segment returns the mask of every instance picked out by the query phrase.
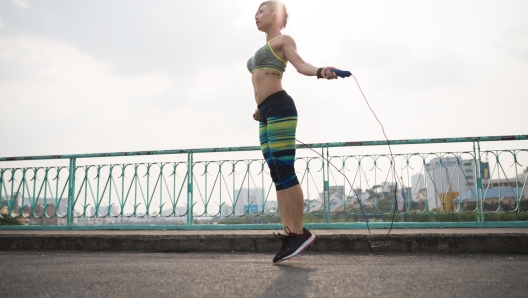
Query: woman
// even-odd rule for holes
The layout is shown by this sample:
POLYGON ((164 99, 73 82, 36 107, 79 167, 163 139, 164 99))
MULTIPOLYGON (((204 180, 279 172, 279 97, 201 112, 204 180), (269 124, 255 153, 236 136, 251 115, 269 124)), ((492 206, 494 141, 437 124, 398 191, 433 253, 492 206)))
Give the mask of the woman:
POLYGON ((251 73, 255 99, 258 107, 253 116, 254 120, 259 121, 259 129, 261 149, 269 167, 271 176, 276 188, 278 202, 283 229, 278 235, 282 242, 279 250, 272 262, 277 263, 295 256, 308 247, 315 240, 315 236, 303 227, 303 219, 304 199, 302 190, 294 170, 295 150, 295 134, 297 123, 297 113, 295 105, 292 99, 283 89, 281 84, 282 76, 288 61, 303 75, 329 79, 336 79, 337 75, 329 70, 336 69, 332 67, 318 68, 304 61, 297 52, 295 41, 289 36, 281 34, 281 30, 286 26, 288 17, 284 4, 278 1, 265 1, 260 6, 255 16, 256 23, 258 30, 266 33, 266 44, 258 50, 248 61, 248 68, 251 73))

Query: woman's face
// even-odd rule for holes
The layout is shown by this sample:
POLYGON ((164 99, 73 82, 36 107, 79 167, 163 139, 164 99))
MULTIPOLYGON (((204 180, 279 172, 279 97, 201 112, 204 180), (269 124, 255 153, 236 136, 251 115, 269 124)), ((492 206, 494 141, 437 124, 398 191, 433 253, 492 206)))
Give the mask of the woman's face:
POLYGON ((255 15, 255 19, 258 30, 263 31, 267 31, 268 28, 271 27, 274 21, 273 17, 273 13, 271 12, 270 11, 267 5, 262 5, 258 10, 256 14, 255 15))

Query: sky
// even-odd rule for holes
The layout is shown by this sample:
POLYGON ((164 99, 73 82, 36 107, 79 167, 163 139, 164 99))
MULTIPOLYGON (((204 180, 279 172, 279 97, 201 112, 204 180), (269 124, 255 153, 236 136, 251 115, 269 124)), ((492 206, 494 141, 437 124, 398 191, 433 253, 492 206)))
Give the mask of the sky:
MULTIPOLYGON (((253 16, 261 1, 247 0, 140 1, 136 0, 108 1, 54 1, 0 0, 0 141, 0 157, 16 156, 258 145, 258 123, 251 118, 255 108, 250 74, 246 67, 247 59, 265 43, 265 35, 256 29, 253 16)), ((527 134, 528 108, 528 1, 402 1, 284 0, 290 15, 287 27, 283 32, 295 38, 300 56, 315 66, 333 66, 350 71, 355 75, 390 139, 435 138, 527 134)), ((382 131, 363 99, 352 78, 329 81, 302 76, 289 64, 283 79, 283 87, 295 100, 299 114, 297 138, 305 143, 382 140, 382 131)))

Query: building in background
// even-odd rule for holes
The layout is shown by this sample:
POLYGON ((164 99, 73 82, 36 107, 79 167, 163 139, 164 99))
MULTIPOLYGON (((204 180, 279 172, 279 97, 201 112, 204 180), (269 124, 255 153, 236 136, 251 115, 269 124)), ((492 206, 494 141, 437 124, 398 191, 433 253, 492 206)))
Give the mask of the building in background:
MULTIPOLYGON (((329 186, 328 197, 330 204, 330 210, 333 211, 340 208, 343 209, 344 203, 346 201, 345 188, 342 184, 339 186, 329 186)), ((324 193, 319 193, 319 199, 313 200, 310 204, 310 211, 321 211, 324 207, 323 203, 324 201, 324 193)))
POLYGON ((452 211, 452 200, 460 194, 470 189, 476 189, 476 176, 475 178, 476 169, 474 161, 469 159, 458 159, 452 156, 448 156, 440 158, 435 158, 429 161, 426 165, 425 177, 429 210, 441 210, 443 201, 445 204, 443 211, 452 211))
MULTIPOLYGON (((252 213, 260 213, 262 210, 262 205, 265 198, 264 189, 260 188, 252 188, 250 189, 246 188, 242 188, 236 190, 234 194, 233 203, 234 204, 236 213, 239 215, 245 214, 249 211, 252 213)), ((226 213, 229 214, 230 212, 226 213)))
POLYGON ((425 176, 421 173, 417 173, 411 177, 411 184, 410 189, 411 187, 411 193, 413 197, 415 197, 421 189, 425 189, 425 176))
MULTIPOLYGON (((517 209, 517 201, 518 199, 522 205, 526 198, 521 187, 498 187, 496 188, 490 188, 483 191, 482 198, 486 210, 497 210, 499 205, 499 201, 501 202, 502 210, 511 212, 517 209)), ((460 204, 462 208, 472 210, 476 207, 477 193, 472 190, 467 190, 453 200, 453 204, 460 204)))
POLYGON ((221 212, 222 216, 225 216, 234 215, 232 214, 233 210, 232 205, 226 202, 223 202, 221 209, 221 212))

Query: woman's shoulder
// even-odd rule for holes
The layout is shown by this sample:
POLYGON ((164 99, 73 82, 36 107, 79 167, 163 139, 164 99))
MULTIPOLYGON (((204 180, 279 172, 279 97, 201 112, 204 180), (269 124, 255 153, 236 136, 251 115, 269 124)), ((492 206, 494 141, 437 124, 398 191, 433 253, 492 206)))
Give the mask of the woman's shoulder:
POLYGON ((281 47, 285 45, 290 45, 294 46, 296 45, 294 40, 291 36, 287 35, 282 35, 278 40, 278 45, 281 47))
POLYGON ((282 35, 280 39, 278 39, 283 41, 281 42, 294 42, 294 39, 289 35, 282 35))

